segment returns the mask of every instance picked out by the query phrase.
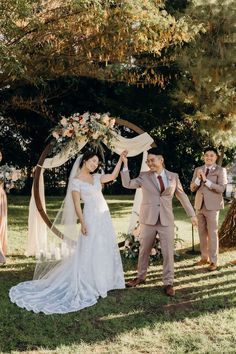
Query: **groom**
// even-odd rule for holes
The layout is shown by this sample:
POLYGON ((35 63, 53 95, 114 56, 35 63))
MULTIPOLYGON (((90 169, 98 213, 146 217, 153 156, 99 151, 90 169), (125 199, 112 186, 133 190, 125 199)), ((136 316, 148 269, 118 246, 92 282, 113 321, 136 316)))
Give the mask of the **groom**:
POLYGON ((197 220, 195 213, 191 204, 181 185, 178 174, 169 171, 164 168, 164 161, 163 157, 159 152, 157 148, 151 148, 148 153, 146 162, 150 170, 146 172, 141 172, 137 178, 131 180, 129 174, 127 157, 123 157, 124 167, 121 173, 122 183, 125 188, 135 189, 142 188, 143 196, 140 211, 140 246, 137 272, 137 277, 127 283, 127 287, 134 287, 145 282, 149 260, 150 252, 158 232, 163 258, 163 275, 164 291, 167 296, 174 296, 175 292, 173 287, 174 275, 174 219, 172 205, 174 193, 181 203, 187 214, 191 219, 193 225, 197 226, 197 220))

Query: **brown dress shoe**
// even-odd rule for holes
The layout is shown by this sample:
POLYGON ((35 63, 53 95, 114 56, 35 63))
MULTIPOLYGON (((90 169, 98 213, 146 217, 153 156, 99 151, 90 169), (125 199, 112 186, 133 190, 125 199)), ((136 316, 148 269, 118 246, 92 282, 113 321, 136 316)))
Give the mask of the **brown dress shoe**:
POLYGON ((136 286, 141 284, 145 284, 146 280, 145 282, 145 279, 137 278, 135 278, 126 283, 126 287, 136 287, 136 286))
POLYGON ((205 259, 202 259, 194 264, 197 266, 202 266, 207 264, 211 264, 210 263, 209 261, 205 259))
POLYGON ((167 285, 165 286, 164 287, 164 291, 167 296, 171 296, 171 297, 175 295, 175 291, 172 285, 167 285))
POLYGON ((229 262, 229 264, 234 265, 236 265, 236 260, 229 262))
POLYGON ((211 263, 207 269, 209 270, 207 271, 213 271, 217 269, 217 265, 213 263, 211 263))

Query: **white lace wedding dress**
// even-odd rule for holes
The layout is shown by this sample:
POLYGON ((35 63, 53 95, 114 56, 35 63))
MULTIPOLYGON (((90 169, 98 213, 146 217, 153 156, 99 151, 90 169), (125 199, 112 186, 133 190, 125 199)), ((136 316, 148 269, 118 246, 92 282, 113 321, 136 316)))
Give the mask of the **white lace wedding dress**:
POLYGON ((41 312, 48 314, 59 313, 61 314, 80 310, 95 304, 99 296, 106 297, 109 290, 125 288, 125 284, 121 259, 111 218, 107 204, 103 196, 101 183, 100 181, 101 175, 95 174, 93 177, 93 184, 88 183, 75 178, 72 182, 72 189, 80 192, 81 198, 84 202, 84 207, 83 212, 87 229, 87 236, 79 235, 76 250, 72 256, 64 259, 61 264, 50 273, 46 279, 42 279, 23 282, 11 288, 9 293, 11 301, 21 307, 36 313, 41 312))

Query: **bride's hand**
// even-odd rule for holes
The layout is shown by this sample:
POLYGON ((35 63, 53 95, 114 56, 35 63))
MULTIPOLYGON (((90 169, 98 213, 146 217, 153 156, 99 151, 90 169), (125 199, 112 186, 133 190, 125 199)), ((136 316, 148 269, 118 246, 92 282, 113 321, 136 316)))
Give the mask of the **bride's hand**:
POLYGON ((128 152, 129 151, 125 150, 120 154, 120 158, 123 163, 127 163, 127 156, 128 152))
POLYGON ((82 235, 88 236, 87 235, 87 228, 85 224, 83 222, 81 225, 81 231, 82 235))

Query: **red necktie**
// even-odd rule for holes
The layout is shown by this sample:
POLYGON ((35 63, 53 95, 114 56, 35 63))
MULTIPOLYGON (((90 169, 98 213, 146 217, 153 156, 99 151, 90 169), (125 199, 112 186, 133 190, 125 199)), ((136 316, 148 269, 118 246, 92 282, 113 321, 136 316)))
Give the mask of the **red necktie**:
POLYGON ((207 178, 207 176, 209 173, 210 169, 208 168, 207 167, 205 175, 207 178))
POLYGON ((165 189, 164 183, 162 178, 163 177, 159 175, 158 177, 157 175, 158 181, 159 179, 160 189, 161 194, 165 189))

